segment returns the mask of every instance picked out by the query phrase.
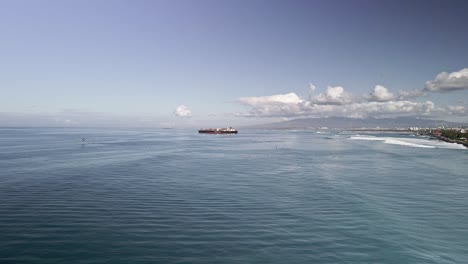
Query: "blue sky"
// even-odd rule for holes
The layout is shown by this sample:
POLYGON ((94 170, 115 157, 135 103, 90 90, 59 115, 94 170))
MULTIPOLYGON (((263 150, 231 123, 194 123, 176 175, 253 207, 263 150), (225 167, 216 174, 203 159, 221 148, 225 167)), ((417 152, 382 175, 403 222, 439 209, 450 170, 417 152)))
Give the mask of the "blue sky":
POLYGON ((464 70, 468 65, 468 4, 464 1, 190 1, 28 1, 0 1, 0 126, 17 125, 74 125, 79 126, 108 125, 168 126, 210 124, 219 125, 261 123, 285 118, 335 116, 365 117, 416 116, 468 122, 468 74, 464 70), (180 105, 185 106, 185 112, 175 116, 180 105), (444 71, 449 75, 437 78, 444 71), (410 97, 403 91, 413 91, 410 97), (309 85, 316 87, 312 94, 309 85))

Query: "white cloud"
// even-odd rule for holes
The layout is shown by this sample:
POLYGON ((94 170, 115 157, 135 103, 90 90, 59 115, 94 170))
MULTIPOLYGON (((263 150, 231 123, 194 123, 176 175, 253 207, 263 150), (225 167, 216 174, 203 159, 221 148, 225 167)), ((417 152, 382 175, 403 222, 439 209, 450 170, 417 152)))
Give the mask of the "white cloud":
POLYGON ((388 89, 383 86, 379 85, 376 85, 373 90, 367 97, 367 99, 370 101, 383 102, 394 100, 395 98, 394 94, 388 91, 388 89))
POLYGON ((289 93, 287 94, 282 94, 269 96, 249 97, 244 97, 239 99, 239 102, 254 109, 255 114, 253 115, 260 116, 271 116, 271 113, 276 113, 272 116, 279 116, 284 117, 293 116, 301 113, 301 109, 303 108, 303 105, 307 103, 304 99, 300 98, 297 94, 293 93, 289 93))
POLYGON ((240 116, 257 117, 292 117, 297 116, 324 117, 334 116, 341 117, 363 118, 372 116, 377 117, 405 116, 422 115, 429 115, 435 108, 434 103, 430 101, 424 102, 402 101, 372 102, 356 102, 345 105, 321 104, 315 104, 307 101, 303 101, 300 103, 284 103, 280 105, 264 104, 260 103, 253 105, 248 113, 241 113, 240 116))
MULTIPOLYGON (((423 91, 410 91, 406 94, 400 93, 400 97, 398 98, 381 85, 377 85, 369 95, 361 96, 357 96, 347 93, 342 86, 332 87, 328 86, 325 92, 315 96, 310 95, 309 100, 300 97, 294 93, 254 97, 244 97, 239 99, 239 102, 250 108, 248 112, 242 113, 238 113, 239 116, 256 117, 278 117, 287 118, 303 116, 318 117, 323 117, 332 116, 362 118, 373 116, 374 117, 408 116, 421 115, 430 115, 434 112, 439 112, 432 101, 421 102, 417 102, 406 100, 403 96, 421 95, 423 91), (362 100, 363 98, 369 101, 362 100)), ((312 94, 316 88, 311 83, 309 90, 312 94)))
POLYGON ((468 114, 468 109, 466 107, 462 106, 447 106, 445 109, 445 111, 452 115, 459 115, 463 116, 467 114, 468 114))
POLYGON ((421 89, 415 89, 413 90, 401 90, 398 92, 398 96, 397 99, 400 100, 405 100, 414 98, 419 97, 425 96, 428 94, 421 89))
POLYGON ((394 101, 403 101, 419 97, 426 96, 428 92, 426 92, 421 89, 405 90, 400 90, 396 95, 388 90, 387 88, 381 85, 376 85, 372 91, 367 95, 364 95, 364 98, 369 101, 381 102, 394 101))
POLYGON ((250 97, 244 97, 239 99, 240 102, 244 104, 250 105, 265 104, 297 104, 303 102, 303 98, 302 100, 297 94, 293 93, 290 93, 286 94, 281 94, 268 96, 250 97))
POLYGON ((349 93, 345 92, 344 88, 340 86, 334 87, 328 86, 326 91, 325 92, 318 95, 319 96, 314 96, 310 98, 311 103, 325 105, 340 105, 349 104, 353 102, 353 98, 352 97, 349 93))
POLYGON ((430 115, 435 108, 434 102, 428 101, 424 102, 402 101, 388 101, 386 102, 371 102, 359 103, 353 104, 343 110, 342 111, 342 116, 358 117, 362 118, 369 117, 385 117, 402 116, 425 115, 430 115), (352 116, 348 115, 352 112, 352 116))
POLYGON ((422 102, 410 100, 419 97, 426 96, 432 92, 449 91, 463 89, 468 89, 468 67, 458 72, 450 73, 441 73, 432 81, 427 81, 425 89, 401 90, 396 93, 392 93, 385 87, 377 84, 369 94, 361 95, 354 95, 345 91, 344 87, 338 86, 334 87, 330 86, 323 92, 314 96, 316 86, 309 83, 309 94, 308 98, 302 98, 294 93, 254 97, 244 97, 239 99, 239 102, 249 107, 248 112, 238 113, 238 116, 256 117, 293 118, 302 116, 313 117, 327 117, 331 116, 360 118, 371 117, 423 116, 439 116, 456 115, 463 116, 468 114, 468 109, 464 106, 456 106, 438 107, 431 101, 422 102))
POLYGON ((428 81, 427 80, 424 91, 437 92, 446 92, 458 90, 468 89, 468 68, 465 68, 457 72, 448 73, 446 72, 439 73, 434 80, 428 81))
POLYGON ((179 117, 190 117, 192 116, 192 112, 185 106, 184 105, 180 105, 175 109, 174 114, 179 117))
POLYGON ((314 84, 310 83, 309 84, 309 93, 312 97, 312 95, 315 91, 316 90, 316 86, 314 84))

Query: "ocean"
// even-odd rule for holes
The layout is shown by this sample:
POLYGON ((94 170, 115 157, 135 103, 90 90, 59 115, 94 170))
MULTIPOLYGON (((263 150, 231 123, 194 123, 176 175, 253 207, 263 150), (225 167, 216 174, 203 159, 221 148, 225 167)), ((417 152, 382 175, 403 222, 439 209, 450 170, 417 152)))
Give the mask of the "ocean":
POLYGON ((468 263, 468 150, 461 146, 408 134, 351 132, 242 130, 236 135, 206 135, 187 129, 5 128, 0 130, 0 263, 314 263, 468 263))

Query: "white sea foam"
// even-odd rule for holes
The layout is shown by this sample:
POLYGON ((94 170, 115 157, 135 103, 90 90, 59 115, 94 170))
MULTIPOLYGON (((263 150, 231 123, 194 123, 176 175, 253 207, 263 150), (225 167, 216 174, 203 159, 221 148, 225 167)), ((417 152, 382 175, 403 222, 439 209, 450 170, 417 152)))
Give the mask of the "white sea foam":
POLYGON ((317 134, 330 134, 330 132, 318 131, 314 132, 317 134))
POLYGON ((361 136, 357 136, 351 136, 350 139, 355 140, 381 141, 384 143, 389 144, 399 145, 412 147, 425 148, 436 148, 457 149, 467 149, 462 145, 454 143, 449 143, 441 141, 432 140, 420 138, 410 138, 388 137, 361 136))

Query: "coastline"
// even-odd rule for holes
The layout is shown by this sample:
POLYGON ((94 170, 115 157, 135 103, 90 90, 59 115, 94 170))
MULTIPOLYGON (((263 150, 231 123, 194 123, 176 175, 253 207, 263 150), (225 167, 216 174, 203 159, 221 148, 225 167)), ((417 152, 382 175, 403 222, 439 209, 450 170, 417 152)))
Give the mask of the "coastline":
POLYGON ((454 143, 463 145, 464 147, 468 148, 468 143, 467 141, 453 140, 443 136, 437 136, 436 138, 439 140, 449 143, 454 143))
POLYGON ((435 135, 431 133, 425 132, 418 132, 406 129, 384 129, 386 128, 380 129, 381 128, 377 129, 347 129, 347 131, 352 131, 357 132, 355 131, 376 132, 382 132, 403 133, 420 135, 424 135, 431 136, 432 138, 440 140, 449 143, 459 144, 464 146, 464 147, 468 149, 468 141, 451 139, 440 135, 435 135))

